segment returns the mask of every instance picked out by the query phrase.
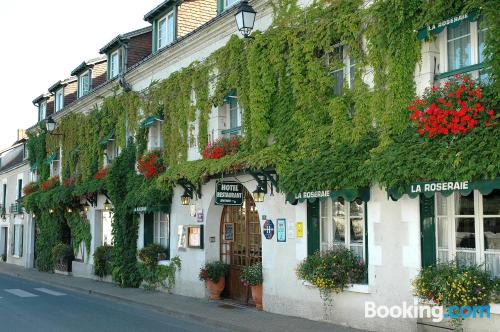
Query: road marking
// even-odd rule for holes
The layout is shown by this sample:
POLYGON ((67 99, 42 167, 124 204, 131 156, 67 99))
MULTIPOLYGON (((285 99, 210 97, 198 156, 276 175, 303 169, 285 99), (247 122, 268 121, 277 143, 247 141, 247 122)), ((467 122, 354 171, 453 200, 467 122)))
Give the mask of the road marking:
POLYGON ((67 294, 59 292, 44 288, 35 288, 35 290, 51 295, 56 296, 64 296, 67 294))
POLYGON ((3 289, 7 292, 17 296, 25 298, 26 297, 38 297, 38 295, 30 293, 20 289, 3 289))

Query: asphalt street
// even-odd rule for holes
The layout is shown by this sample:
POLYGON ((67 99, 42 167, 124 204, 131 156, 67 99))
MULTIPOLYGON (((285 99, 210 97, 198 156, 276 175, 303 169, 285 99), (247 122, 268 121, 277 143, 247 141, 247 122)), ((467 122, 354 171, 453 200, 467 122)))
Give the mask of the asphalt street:
POLYGON ((28 332, 91 331, 118 331, 122 332, 133 331, 228 331, 221 328, 205 326, 198 322, 176 318, 150 308, 121 302, 111 299, 70 291, 0 274, 0 332, 28 332))

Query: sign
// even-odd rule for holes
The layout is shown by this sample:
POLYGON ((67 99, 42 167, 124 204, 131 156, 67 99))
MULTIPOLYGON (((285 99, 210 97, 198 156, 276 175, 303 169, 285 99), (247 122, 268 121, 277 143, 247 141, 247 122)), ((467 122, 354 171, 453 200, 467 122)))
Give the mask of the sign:
POLYGON ((286 242, 286 220, 284 219, 277 219, 277 242, 286 242))
POLYGON ((224 205, 241 206, 243 203, 243 186, 241 183, 233 182, 217 182, 216 185, 215 201, 215 205, 224 205))
POLYGON ((290 239, 294 239, 296 236, 296 227, 294 222, 290 221, 288 222, 287 223, 287 237, 290 239))
POLYGON ((227 241, 234 241, 234 223, 224 223, 224 240, 227 241))
POLYGON ((177 242, 178 249, 185 249, 187 246, 187 227, 183 225, 179 225, 177 234, 178 236, 178 244, 177 242))
POLYGON ((415 193, 438 192, 442 191, 465 190, 469 190, 469 181, 456 181, 454 182, 433 182, 413 184, 410 187, 410 192, 415 194, 415 193))
POLYGON ((274 225, 272 221, 273 220, 266 220, 263 225, 263 233, 266 239, 272 239, 274 235, 274 225))
POLYGON ((325 190, 321 191, 305 192, 297 194, 295 198, 298 199, 318 198, 330 197, 330 190, 325 190))
POLYGON ((189 226, 188 229, 188 247, 193 248, 203 249, 203 225, 198 225, 196 226, 189 226))
POLYGON ((196 213, 196 218, 197 222, 202 223, 203 223, 204 219, 203 209, 199 209, 196 213))
POLYGON ((192 204, 190 206, 190 216, 192 217, 196 217, 196 205, 192 204))
POLYGON ((297 221, 296 224, 296 234, 297 238, 303 238, 303 222, 301 221, 297 221))

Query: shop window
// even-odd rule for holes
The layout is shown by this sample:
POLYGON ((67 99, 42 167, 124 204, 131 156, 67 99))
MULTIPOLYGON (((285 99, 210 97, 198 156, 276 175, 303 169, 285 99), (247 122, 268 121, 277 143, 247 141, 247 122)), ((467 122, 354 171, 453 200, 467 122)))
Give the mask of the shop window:
POLYGON ((437 259, 441 261, 456 260, 459 265, 466 266, 484 264, 486 270, 496 277, 500 276, 500 190, 496 189, 487 195, 483 195, 477 191, 473 191, 468 196, 463 196, 458 193, 445 197, 441 194, 436 194, 435 200, 437 252, 437 259))
POLYGON ((347 247, 358 256, 365 260, 365 203, 360 200, 356 200, 351 202, 346 202, 342 197, 335 201, 330 199, 320 202, 319 208, 320 216, 320 250, 323 251, 337 247, 347 247))

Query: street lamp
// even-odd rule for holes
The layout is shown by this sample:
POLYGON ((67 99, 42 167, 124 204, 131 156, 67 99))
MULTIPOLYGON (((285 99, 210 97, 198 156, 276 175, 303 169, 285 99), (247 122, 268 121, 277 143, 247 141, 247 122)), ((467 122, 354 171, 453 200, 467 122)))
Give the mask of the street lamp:
POLYGON ((184 193, 181 197, 181 204, 185 206, 190 204, 190 200, 192 199, 192 193, 187 190, 186 189, 184 193))
POLYGON ((256 202, 260 202, 259 203, 264 201, 265 193, 265 191, 260 184, 258 184, 256 190, 252 192, 255 203, 256 202))
POLYGON ((104 206, 105 211, 110 211, 111 209, 111 204, 107 198, 106 200, 103 206, 104 206))
POLYGON ((256 11, 253 8, 248 2, 247 0, 243 0, 240 4, 235 15, 236 22, 238 29, 245 39, 248 37, 253 29, 256 15, 256 11))
POLYGON ((53 117, 49 116, 46 121, 46 128, 48 133, 51 134, 52 134, 55 129, 56 123, 52 118, 53 117))
POLYGON ((89 212, 90 208, 90 206, 88 202, 86 202, 83 206, 84 213, 85 211, 86 213, 89 212))

